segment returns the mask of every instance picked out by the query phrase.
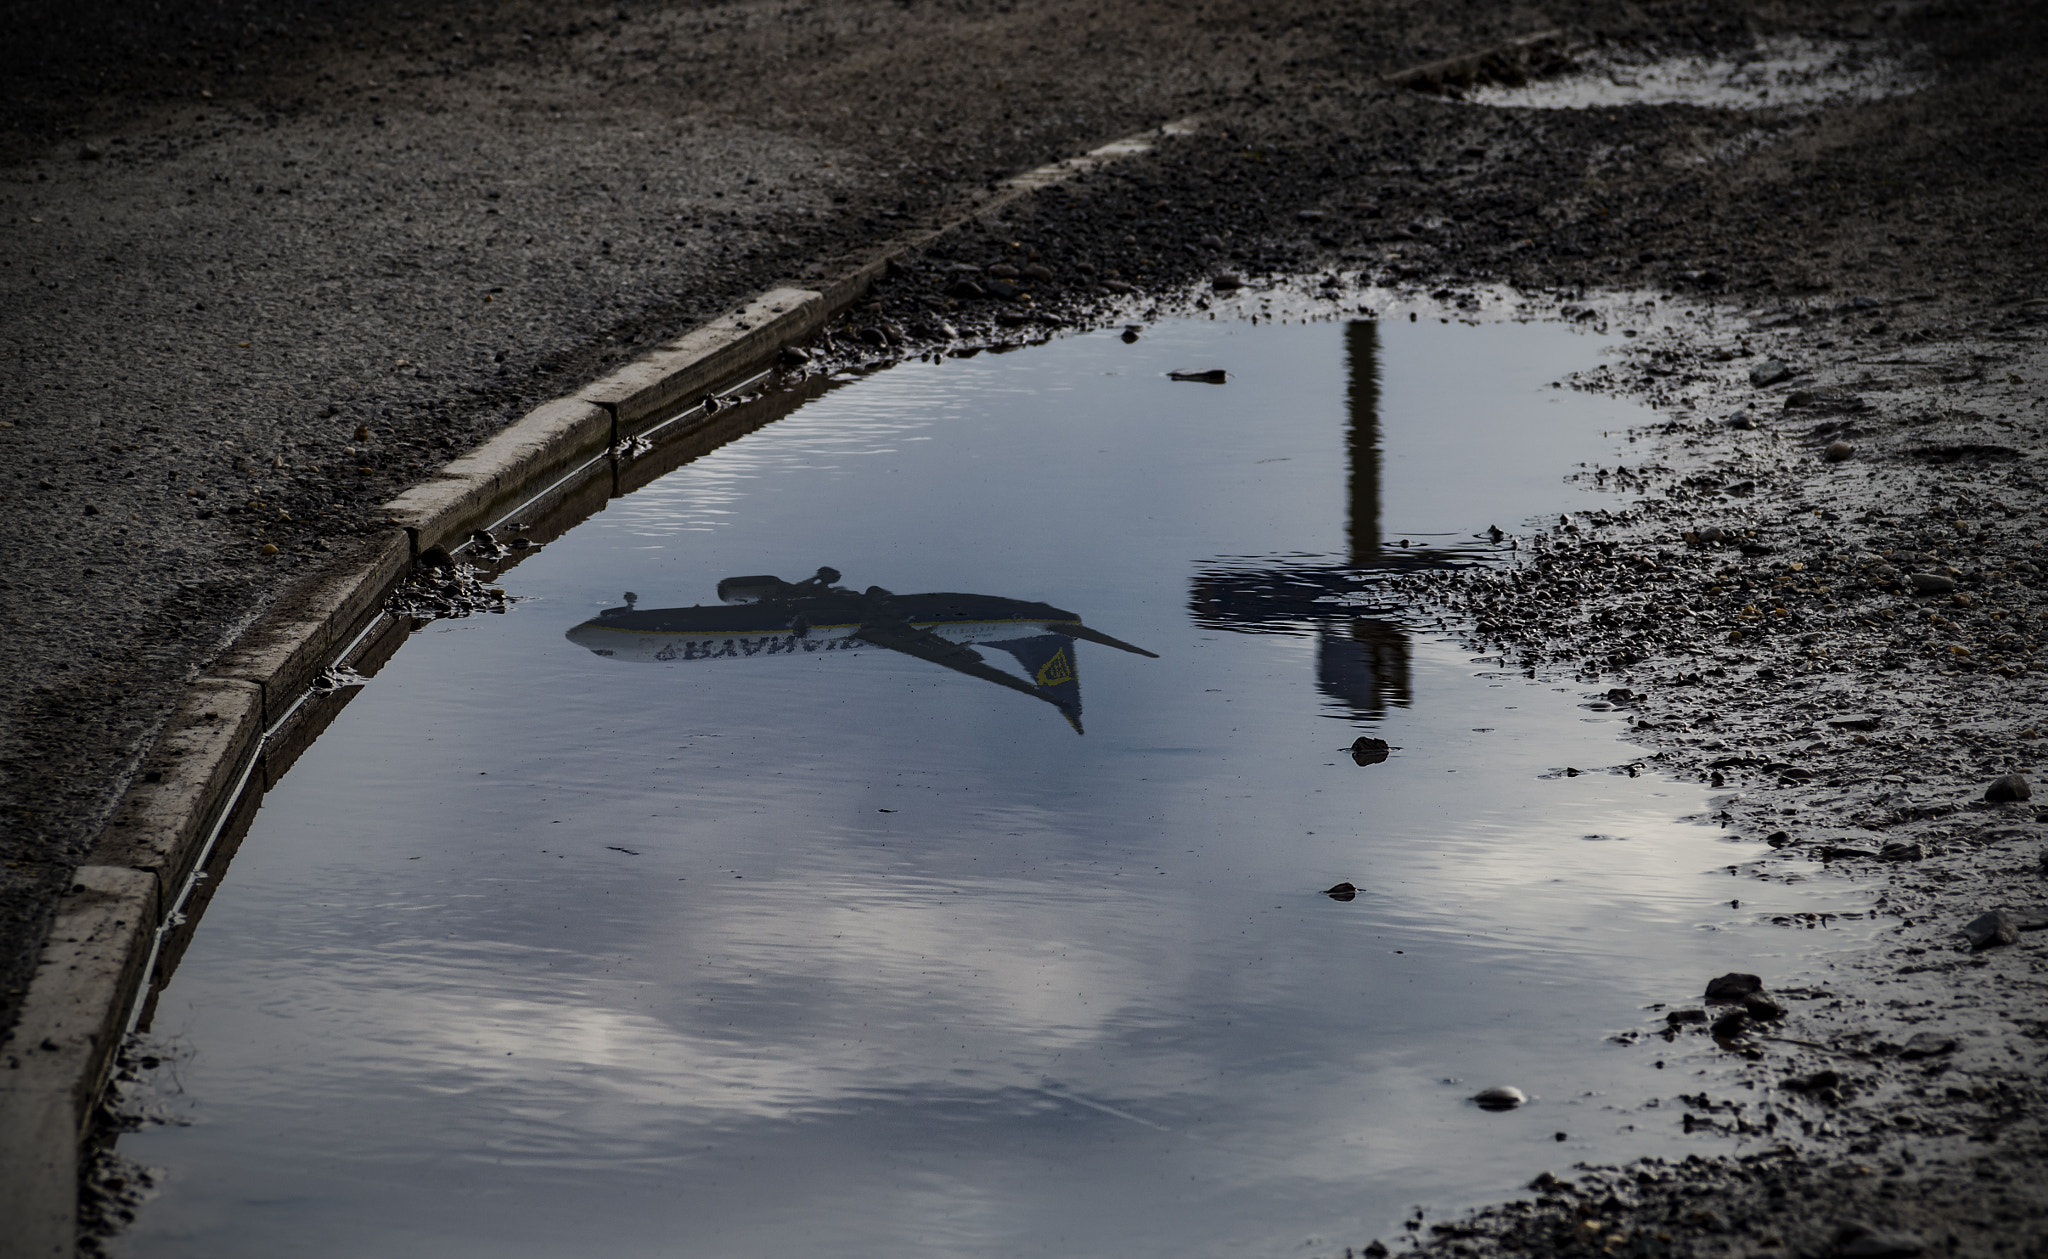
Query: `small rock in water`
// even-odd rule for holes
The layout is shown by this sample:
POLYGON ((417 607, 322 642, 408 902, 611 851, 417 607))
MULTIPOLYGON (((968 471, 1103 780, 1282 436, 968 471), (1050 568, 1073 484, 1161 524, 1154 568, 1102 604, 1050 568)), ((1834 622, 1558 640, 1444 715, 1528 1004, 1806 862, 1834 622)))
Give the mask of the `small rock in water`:
POLYGON ((1753 366, 1748 374, 1753 387, 1761 388, 1789 378, 1792 373, 1790 367, 1783 362, 1775 359, 1767 359, 1753 366))
POLYGON ((1955 580, 1942 574, 1918 572, 1908 574, 1908 581, 1917 593, 1948 593, 1955 590, 1955 580))
POLYGON ((1759 1021, 1773 1021, 1783 1018, 1786 1013, 1786 1008, 1776 1000, 1758 991, 1742 999, 1743 1011, 1749 1018, 1759 1021))
POLYGON ((1345 881, 1337 884, 1326 890, 1324 894, 1332 899, 1347 902, 1356 899, 1358 890, 1352 882, 1345 881))
POLYGON ((1728 416, 1724 421, 1725 426, 1732 429, 1745 430, 1755 430, 1758 426, 1756 420, 1748 408, 1742 408, 1728 416))
POLYGON ((1737 1010, 1723 1015, 1712 1023, 1710 1030, 1711 1036, 1720 1041, 1731 1041, 1741 1039, 1749 1031, 1750 1018, 1746 1011, 1737 1010))
POLYGON ((1841 462, 1850 458, 1854 453, 1854 446, 1847 441, 1838 439, 1828 444, 1822 452, 1825 459, 1830 462, 1841 462))
POLYGON ((1471 1099, 1482 1108, 1494 1111, 1503 1111, 1513 1109, 1524 1103, 1528 1098, 1520 1089, 1510 1086, 1492 1086, 1481 1091, 1471 1099))
POLYGON ((1983 797, 1987 802, 1998 803, 2025 801, 2031 798, 2031 788, 2025 777, 2018 773, 2011 773, 1993 780, 1987 787, 1983 797))
POLYGON ((1990 911, 1972 920, 1961 928, 1961 932, 1969 941, 1974 951, 2015 943, 2019 937, 2018 924, 2004 911, 1990 911))
POLYGON ((1222 273, 1214 277, 1211 282, 1214 289, 1221 291, 1230 291, 1243 287, 1243 280, 1238 276, 1231 273, 1222 273))
POLYGON ((1922 1032, 1912 1036, 1901 1049, 1899 1057, 1904 1060, 1916 1060, 1941 1056, 1955 1051, 1958 1047, 1958 1042, 1955 1038, 1931 1032, 1922 1032))
POLYGON ((1706 987, 1705 996, 1708 1000, 1721 1001, 1739 1001, 1748 996, 1762 991, 1764 985, 1758 975, 1743 973, 1728 973, 1713 979, 1706 987))
POLYGON ((1364 766, 1381 763, 1389 759, 1392 745, 1383 740, 1367 736, 1360 736, 1351 747, 1350 753, 1355 763, 1364 766))
POLYGON ((1675 1027, 1693 1024, 1703 1024, 1708 1021, 1705 1011, 1692 1008, 1669 1011, 1664 1017, 1668 1026, 1675 1027))
POLYGON ((1172 371, 1168 373, 1170 380, 1217 384, 1226 383, 1228 378, 1226 370, 1218 368, 1196 371, 1172 371))

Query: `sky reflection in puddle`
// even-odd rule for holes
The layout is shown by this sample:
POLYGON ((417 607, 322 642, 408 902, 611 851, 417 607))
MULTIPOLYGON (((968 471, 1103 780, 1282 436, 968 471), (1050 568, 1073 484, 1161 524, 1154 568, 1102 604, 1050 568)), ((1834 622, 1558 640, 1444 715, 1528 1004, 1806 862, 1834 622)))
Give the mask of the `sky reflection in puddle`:
POLYGON ((1600 504, 1561 480, 1578 460, 1629 459, 1621 427, 1646 416, 1621 402, 1548 387, 1602 344, 1556 325, 1182 323, 886 372, 856 382, 622 500, 508 574, 514 612, 433 626, 402 650, 271 795, 154 1017, 164 1105, 191 1122, 124 1137, 121 1153, 167 1172, 122 1253, 769 1255, 825 1246, 838 1255, 1286 1254, 1391 1236, 1413 1202, 1449 1207, 1511 1192, 1543 1166, 1685 1148, 1676 1110, 1640 1107, 1685 1089, 1703 1048, 1606 1042, 1726 969, 1780 970, 1818 935, 1730 929, 1787 909, 1838 909, 1829 890, 1737 883, 1697 787, 1592 770, 1632 760, 1616 713, 1588 713, 1578 690, 1496 671, 1385 606, 1344 606, 1361 565, 1459 562, 1492 548, 1478 534, 1600 504), (692 657, 672 623, 640 658, 598 655, 574 634, 632 589, 648 607, 761 616, 763 603, 714 603, 720 579, 825 566, 905 595, 811 616, 787 598, 756 631, 789 649, 692 657), (1497 1082, 1533 1095, 1520 1111, 1486 1114, 1464 1099, 1497 1082), (952 632, 937 606, 990 623, 1028 603, 1019 628, 952 632), (1364 769, 1345 750, 1365 731, 1399 749, 1364 769), (1169 382, 1169 369, 1229 367, 1226 387, 1169 382), (945 647, 971 647, 1015 686, 961 668, 945 647), (1152 660, 1079 636, 1077 625, 1158 654, 1152 660), (982 604, 908 602, 946 591, 990 593, 982 604), (1361 888, 1348 904, 1318 894, 1342 879, 1361 888))

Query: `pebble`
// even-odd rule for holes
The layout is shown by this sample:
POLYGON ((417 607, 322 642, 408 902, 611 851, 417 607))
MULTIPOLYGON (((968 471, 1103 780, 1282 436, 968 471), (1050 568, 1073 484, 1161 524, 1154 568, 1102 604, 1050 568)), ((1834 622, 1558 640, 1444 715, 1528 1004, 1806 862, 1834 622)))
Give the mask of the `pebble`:
POLYGON ((997 263, 986 268, 986 274, 995 278, 1015 280, 1020 274, 1019 269, 1006 263, 997 263))
POLYGON ((1214 276, 1211 282, 1214 289, 1221 291, 1230 291, 1243 287, 1243 280, 1238 275, 1231 273, 1222 273, 1214 276))
POLYGON ((269 543, 265 543, 259 550, 259 554, 263 556, 274 556, 280 553, 278 548, 275 544, 269 543))
POLYGON ((1830 462, 1842 462, 1852 457, 1855 448, 1851 443, 1841 440, 1837 440, 1828 444, 1823 451, 1823 457, 1830 462))
POLYGON ((1355 763, 1364 766, 1381 763, 1389 759, 1392 746, 1384 740, 1362 735, 1356 740, 1349 750, 1355 763))
POLYGON ((1986 802, 1999 803, 2023 801, 2031 799, 2031 787, 2024 775, 2014 773, 1999 777, 1988 784, 1983 797, 1986 802))
POLYGON ((1711 980, 1705 989, 1705 996, 1708 1000, 1721 1001, 1739 1001, 1748 996, 1763 991, 1763 982, 1759 976, 1746 973, 1728 973, 1711 980))
POLYGON ((1900 1059, 1909 1061, 1941 1056, 1954 1052, 1958 1047, 1958 1042, 1955 1038, 1931 1032, 1921 1032, 1910 1037, 1899 1053, 1900 1059))
POLYGON ((1471 1099, 1484 1110, 1502 1111, 1513 1109, 1527 1101, 1526 1094, 1520 1089, 1510 1086, 1495 1086, 1483 1089, 1471 1099))
POLYGON ((1907 579, 1917 593, 1949 593, 1955 590, 1955 580, 1942 574, 1919 572, 1908 574, 1907 579))
POLYGON ((1749 378, 1754 387, 1761 388, 1789 378, 1792 373, 1791 368, 1781 360, 1767 359, 1751 367, 1749 378))
POLYGON ((1994 910, 1981 915, 1963 926, 1960 931, 1969 941, 1973 949, 1980 950, 2015 943, 2019 937, 2018 927, 2012 918, 2003 911, 1994 910))
POLYGON ((1030 263, 1020 269, 1021 275, 1025 278, 1042 282, 1052 281, 1055 277, 1051 269, 1039 263, 1030 263))
POLYGON ((1227 382, 1228 374, 1223 368, 1194 371, 1171 371, 1167 374, 1171 380, 1203 383, 1222 384, 1227 382))
POLYGON ((1328 889, 1323 893, 1332 899, 1347 902, 1356 899, 1358 890, 1354 884, 1347 881, 1336 884, 1328 889))
POLYGON ((1773 998, 1760 992, 1751 994, 1743 999, 1743 1009, 1747 1016, 1758 1021, 1773 1021, 1783 1018, 1787 1012, 1785 1007, 1773 998))
POLYGON ((1724 421, 1724 426, 1732 429, 1745 430, 1755 430, 1758 426, 1757 421, 1751 413, 1748 408, 1742 408, 1727 417, 1724 421))
POLYGON ((1710 1028, 1711 1035, 1717 1040, 1726 1041, 1736 1040, 1744 1036, 1749 1029, 1750 1017, 1744 1010, 1736 1010, 1723 1015, 1714 1021, 1710 1028))

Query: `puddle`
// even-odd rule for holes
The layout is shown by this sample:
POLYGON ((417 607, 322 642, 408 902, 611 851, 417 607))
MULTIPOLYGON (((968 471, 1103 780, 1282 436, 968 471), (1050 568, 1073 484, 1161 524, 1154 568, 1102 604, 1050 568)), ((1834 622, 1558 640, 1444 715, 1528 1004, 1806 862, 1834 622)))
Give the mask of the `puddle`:
POLYGON ((1664 57, 1628 50, 1600 50, 1574 53, 1574 72, 1515 85, 1476 86, 1465 91, 1461 98, 1475 104, 1547 109, 1577 109, 1631 105, 1690 105, 1740 110, 1807 109, 1849 101, 1869 101, 1921 90, 1932 79, 1911 69, 1898 56, 1858 43, 1789 37, 1764 41, 1746 54, 1664 57))
POLYGON ((1630 460, 1623 428, 1647 412, 1549 382, 1597 362, 1605 338, 1551 324, 1201 322, 1072 337, 1019 353, 903 364, 850 382, 621 499, 505 574, 511 612, 433 624, 398 652, 268 797, 152 1018, 148 1104, 166 1116, 118 1143, 161 1187, 112 1250, 130 1255, 781 1255, 824 1247, 842 1256, 1327 1253, 1402 1234, 1403 1216, 1514 1195, 1539 1168, 1731 1144, 1683 1134, 1675 1097, 1715 1053, 1706 1039, 1610 1041, 1725 970, 1773 973, 1862 931, 1759 929, 1773 916, 1854 911, 1854 890, 1740 882, 1701 788, 1625 771, 1624 717, 1579 688, 1509 673, 1375 595, 1370 574, 1390 567, 1507 562, 1526 523, 1615 503, 1563 482, 1578 460, 1630 460), (1503 1112, 1469 1100, 1494 1085, 1528 1095, 1503 1112), (1223 367, 1224 386, 1167 377, 1223 367))

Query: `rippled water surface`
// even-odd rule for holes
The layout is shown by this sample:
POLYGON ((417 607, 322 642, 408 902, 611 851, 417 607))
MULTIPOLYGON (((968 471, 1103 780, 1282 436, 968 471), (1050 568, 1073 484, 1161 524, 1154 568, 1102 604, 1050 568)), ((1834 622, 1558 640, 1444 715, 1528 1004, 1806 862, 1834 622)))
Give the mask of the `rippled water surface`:
POLYGON ((157 1091, 177 1120, 123 1138, 121 1153, 160 1170, 161 1189, 117 1248, 133 1255, 1251 1256, 1329 1253, 1400 1232, 1403 1213, 1509 1194, 1544 1166, 1684 1148, 1668 1098, 1694 1069, 1680 1046, 1607 1042, 1712 975, 1807 945, 1781 932, 1731 932, 1795 893, 1735 879, 1698 787, 1598 770, 1632 760, 1617 714, 1584 709, 1586 693, 1470 660, 1429 618, 1336 602, 1363 569, 1415 553, 1496 554, 1479 534, 1605 504, 1563 481, 1579 462, 1635 461, 1620 430, 1645 414, 1549 382, 1598 361, 1602 340, 1549 325, 1186 323, 1071 338, 1025 352, 901 365, 859 380, 623 499, 506 575, 513 612, 428 626, 394 658, 269 797, 153 1018, 157 1091), (1023 600, 1157 655, 1153 659, 1048 626, 956 633, 1015 686, 948 664, 898 598, 894 646, 817 628, 750 655, 647 639, 641 657, 572 631, 634 591, 639 611, 713 605, 727 576, 806 577, 829 564, 848 591, 955 592, 990 625, 1023 600), (1526 1089, 1528 1106, 1489 1114, 1465 1099, 1494 1082, 1526 1089), (1361 768, 1343 751, 1362 732, 1396 745, 1386 762, 1361 768), (1166 371, 1221 366, 1229 384, 1177 383, 1166 371), (1361 888, 1348 904, 1317 894, 1342 879, 1361 888))

